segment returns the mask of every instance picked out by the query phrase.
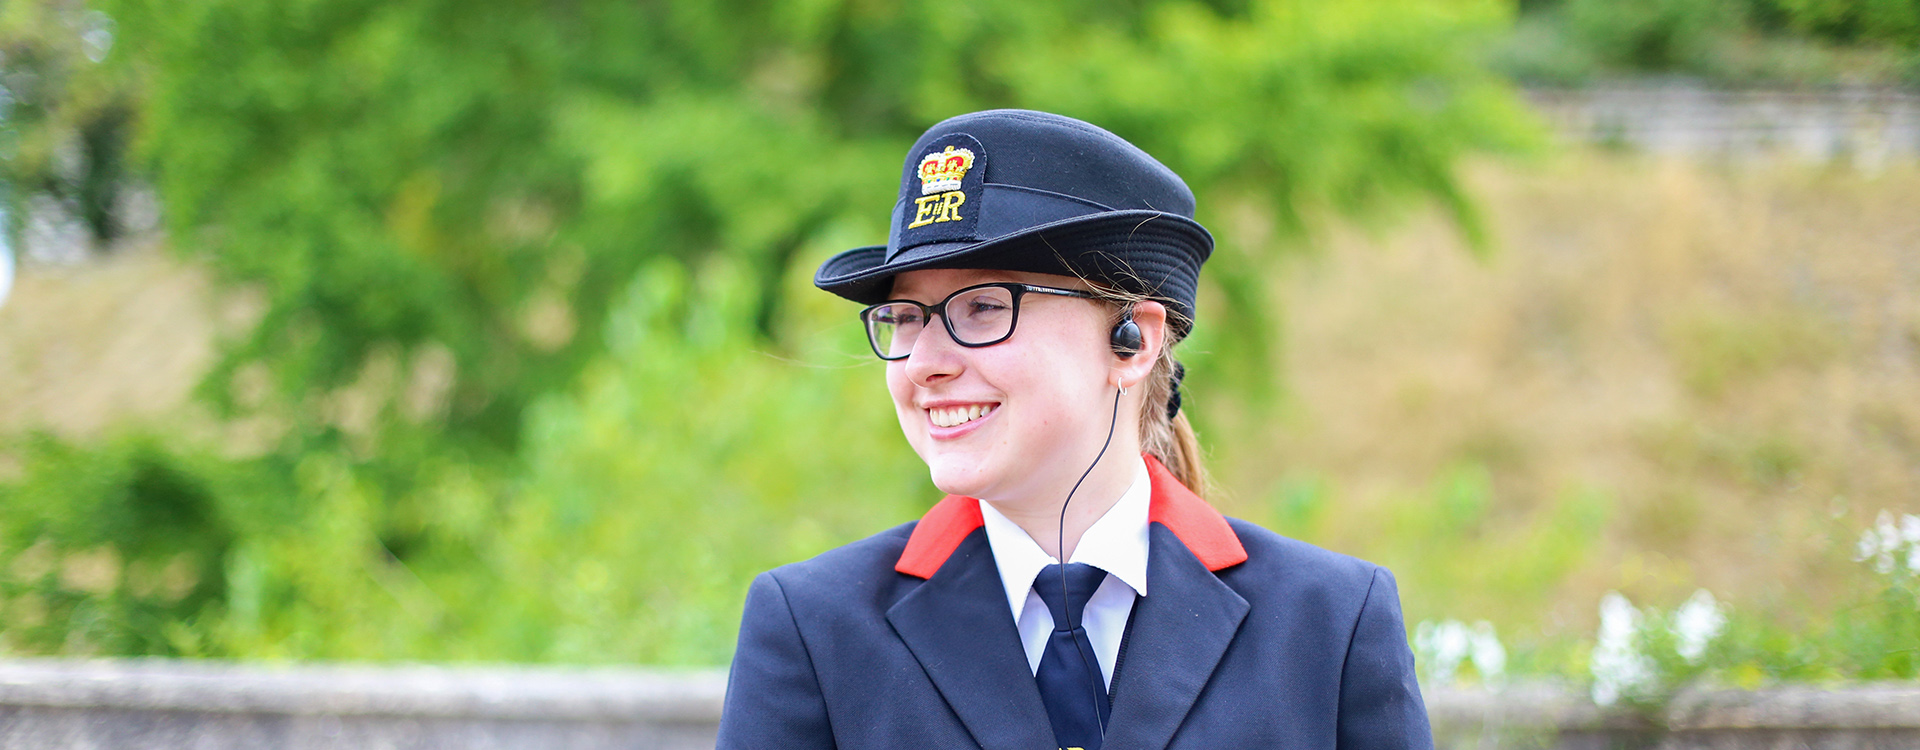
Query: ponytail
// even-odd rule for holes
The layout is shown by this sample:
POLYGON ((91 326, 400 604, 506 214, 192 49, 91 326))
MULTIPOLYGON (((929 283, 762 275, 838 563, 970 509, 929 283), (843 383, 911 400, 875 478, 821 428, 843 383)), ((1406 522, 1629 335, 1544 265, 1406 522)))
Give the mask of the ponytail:
POLYGON ((1211 481, 1203 461, 1202 451, 1195 432, 1184 412, 1176 415, 1172 421, 1174 443, 1165 455, 1154 453, 1176 478, 1198 496, 1205 498, 1211 481))
POLYGON ((1175 372, 1180 367, 1170 351, 1177 341, 1170 339, 1148 377, 1140 417, 1140 433, 1142 449, 1160 461, 1176 479, 1201 498, 1206 498, 1209 482, 1200 445, 1186 413, 1181 411, 1169 416, 1168 411, 1177 383, 1175 372))

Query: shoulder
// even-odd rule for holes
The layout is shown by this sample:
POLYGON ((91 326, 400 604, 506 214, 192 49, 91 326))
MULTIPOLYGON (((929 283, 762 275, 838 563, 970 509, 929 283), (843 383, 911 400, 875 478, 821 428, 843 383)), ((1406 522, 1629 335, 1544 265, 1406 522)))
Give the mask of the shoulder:
POLYGON ((762 574, 761 579, 778 585, 787 600, 795 606, 856 598, 863 594, 873 595, 896 587, 907 577, 893 570, 917 522, 908 522, 846 545, 826 551, 812 558, 779 567, 762 574))
POLYGON ((1432 748, 1431 734, 1416 678, 1393 575, 1383 566, 1285 537, 1250 522, 1228 519, 1249 555, 1243 564, 1218 571, 1219 578, 1248 601, 1250 608, 1242 630, 1250 662, 1298 680, 1289 694, 1319 695, 1319 714, 1337 718, 1335 745, 1342 747, 1432 748), (1277 652, 1266 644, 1285 644, 1277 652))
POLYGON ((1244 563, 1218 572, 1219 577, 1244 595, 1250 592, 1281 596, 1296 602, 1317 602, 1335 609, 1359 608, 1382 579, 1392 586, 1392 575, 1382 566, 1281 535, 1251 522, 1229 518, 1228 522, 1246 550, 1248 558, 1244 563))
POLYGON ((1364 583, 1383 568, 1376 564, 1281 535, 1256 524, 1236 518, 1229 518, 1228 522, 1247 551, 1249 560, 1242 566, 1260 569, 1286 569, 1344 581, 1364 583))

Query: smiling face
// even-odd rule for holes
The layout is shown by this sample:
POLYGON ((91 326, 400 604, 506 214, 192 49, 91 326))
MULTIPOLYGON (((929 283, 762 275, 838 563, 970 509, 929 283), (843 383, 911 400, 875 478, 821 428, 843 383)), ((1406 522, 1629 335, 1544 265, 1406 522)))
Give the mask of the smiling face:
MULTIPOLYGON (((1021 301, 1017 327, 1008 341, 975 349, 958 345, 940 323, 932 323, 918 336, 908 357, 887 363, 887 382, 904 435, 929 468, 932 480, 943 492, 1005 502, 1058 502, 1071 482, 1095 456, 1106 436, 1114 398, 1114 355, 1109 345, 1109 306, 1095 300, 1028 294, 1021 301)), ((1008 281, 1071 289, 1087 289, 1085 284, 1071 277, 1000 271, 934 269, 905 272, 896 278, 890 298, 936 304, 956 290, 983 283, 1008 281)), ((1121 450, 1138 439, 1117 433, 1113 449, 1121 450)))

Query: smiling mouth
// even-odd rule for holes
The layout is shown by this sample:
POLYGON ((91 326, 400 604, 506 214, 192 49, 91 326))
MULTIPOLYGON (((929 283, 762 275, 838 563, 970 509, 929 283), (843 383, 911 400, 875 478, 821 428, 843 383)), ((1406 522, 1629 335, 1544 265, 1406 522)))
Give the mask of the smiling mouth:
POLYGON ((973 405, 931 408, 927 410, 931 422, 938 427, 954 427, 987 416, 997 408, 997 404, 975 404, 973 405))

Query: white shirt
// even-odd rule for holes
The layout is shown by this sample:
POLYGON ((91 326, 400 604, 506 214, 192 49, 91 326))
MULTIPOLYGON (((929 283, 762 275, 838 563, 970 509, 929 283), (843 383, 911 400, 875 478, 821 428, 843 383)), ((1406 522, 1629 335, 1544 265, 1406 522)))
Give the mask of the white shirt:
MULTIPOLYGON (((1087 563, 1110 573, 1086 604, 1082 620, 1109 689, 1123 634, 1137 595, 1146 596, 1150 481, 1144 460, 1138 460, 1134 482, 1118 501, 1086 531, 1076 546, 1070 562, 1087 563)), ((1048 639, 1055 624, 1050 611, 1033 587, 1042 568, 1059 561, 1046 553, 1024 530, 985 501, 979 503, 989 541, 1031 670, 1036 674, 1048 639)))

